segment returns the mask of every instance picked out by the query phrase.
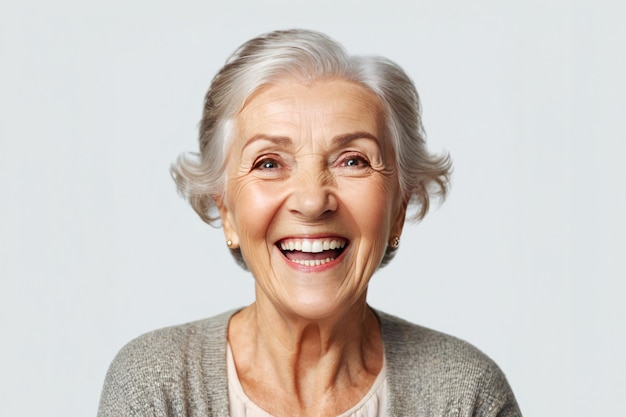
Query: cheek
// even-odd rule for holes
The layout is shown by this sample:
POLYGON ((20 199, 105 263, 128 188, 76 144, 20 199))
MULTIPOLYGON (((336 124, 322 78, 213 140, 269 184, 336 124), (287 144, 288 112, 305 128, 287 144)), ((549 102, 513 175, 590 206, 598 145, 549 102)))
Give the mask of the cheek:
POLYGON ((366 187, 357 187, 353 185, 346 185, 342 194, 342 199, 345 205, 349 210, 355 222, 364 234, 363 238, 373 241, 382 241, 386 242, 392 221, 392 211, 394 193, 387 191, 394 187, 386 181, 374 181, 366 187))
POLYGON ((234 225, 239 235, 243 239, 248 239, 264 237, 280 205, 281 200, 277 191, 272 185, 261 181, 248 181, 246 182, 238 182, 229 187, 230 191, 227 196, 228 202, 234 214, 234 225))
POLYGON ((279 201, 276 197, 277 193, 267 190, 267 185, 253 181, 233 181, 228 188, 227 200, 232 213, 232 223, 239 240, 240 249, 245 260, 254 276, 258 276, 263 271, 270 269, 271 248, 267 238, 269 228, 280 205, 279 201))

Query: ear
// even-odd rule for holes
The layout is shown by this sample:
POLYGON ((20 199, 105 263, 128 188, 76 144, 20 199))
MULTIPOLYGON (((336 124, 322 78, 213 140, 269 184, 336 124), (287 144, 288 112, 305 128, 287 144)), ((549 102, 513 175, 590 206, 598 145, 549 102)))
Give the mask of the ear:
POLYGON ((389 239, 390 240, 396 237, 400 237, 402 233, 403 228, 405 221, 406 213, 408 204, 408 200, 404 199, 402 203, 398 205, 396 209, 396 213, 391 225, 391 230, 390 228, 391 233, 389 239))
POLYGON ((223 196, 213 196, 214 200, 219 211, 224 234, 227 241, 231 241, 232 243, 229 247, 230 249, 234 249, 239 247, 239 237, 236 231, 236 224, 233 220, 233 214, 224 200, 223 196))

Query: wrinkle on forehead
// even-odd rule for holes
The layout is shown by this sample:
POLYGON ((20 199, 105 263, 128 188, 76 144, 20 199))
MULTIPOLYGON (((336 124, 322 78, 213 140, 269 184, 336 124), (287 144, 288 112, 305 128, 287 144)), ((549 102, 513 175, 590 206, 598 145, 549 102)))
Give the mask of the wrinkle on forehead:
POLYGON ((325 80, 304 84, 295 80, 287 79, 279 83, 265 85, 252 94, 237 116, 239 139, 244 141, 256 135, 267 135, 290 137, 302 146, 307 142, 315 148, 324 142, 340 134, 363 132, 377 139, 381 148, 386 148, 383 137, 381 103, 374 93, 355 83, 341 79, 325 80))

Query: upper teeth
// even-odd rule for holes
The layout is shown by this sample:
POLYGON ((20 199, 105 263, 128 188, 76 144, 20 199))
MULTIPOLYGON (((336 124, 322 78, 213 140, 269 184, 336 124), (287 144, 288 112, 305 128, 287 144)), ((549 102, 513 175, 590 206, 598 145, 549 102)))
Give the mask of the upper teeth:
POLYGON ((346 243, 343 239, 303 239, 301 240, 285 240, 280 242, 280 246, 282 250, 297 251, 312 253, 318 253, 327 250, 331 250, 344 247, 346 243))

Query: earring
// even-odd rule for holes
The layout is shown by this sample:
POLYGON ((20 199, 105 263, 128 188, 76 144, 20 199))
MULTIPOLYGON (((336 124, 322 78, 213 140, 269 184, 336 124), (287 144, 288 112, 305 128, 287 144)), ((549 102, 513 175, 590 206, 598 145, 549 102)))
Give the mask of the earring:
POLYGON ((400 238, 399 236, 395 236, 392 240, 390 245, 392 248, 397 249, 400 245, 400 238))
POLYGON ((232 240, 228 239, 226 243, 228 247, 231 247, 233 244, 232 240))

